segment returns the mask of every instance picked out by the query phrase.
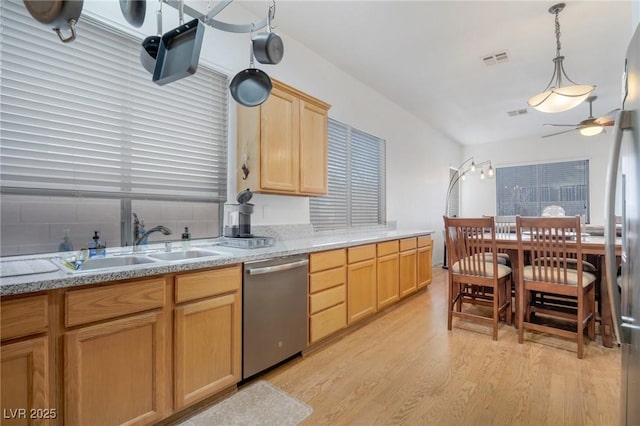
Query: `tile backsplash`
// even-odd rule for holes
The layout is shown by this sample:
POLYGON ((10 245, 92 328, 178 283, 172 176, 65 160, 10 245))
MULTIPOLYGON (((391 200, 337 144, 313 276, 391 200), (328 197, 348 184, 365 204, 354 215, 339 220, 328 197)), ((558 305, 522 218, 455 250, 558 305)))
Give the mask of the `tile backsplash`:
MULTIPOLYGON (((57 252, 67 229, 75 250, 88 246, 95 230, 99 231, 102 240, 110 247, 121 246, 120 217, 121 211, 120 200, 65 197, 33 196, 2 194, 0 200, 0 256, 53 252, 57 252)), ((192 238, 210 238, 219 236, 219 220, 218 205, 213 203, 170 202, 148 201, 132 201, 132 208, 145 223, 145 228, 149 229, 157 225, 165 225, 174 232, 167 237, 159 233, 154 233, 149 237, 149 241, 179 240, 185 226, 189 227, 192 238)))

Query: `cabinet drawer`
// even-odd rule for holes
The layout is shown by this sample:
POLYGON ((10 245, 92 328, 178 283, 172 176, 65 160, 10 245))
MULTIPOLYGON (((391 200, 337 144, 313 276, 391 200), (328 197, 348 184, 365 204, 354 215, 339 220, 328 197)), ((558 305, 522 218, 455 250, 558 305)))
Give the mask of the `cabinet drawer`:
POLYGON ((65 295, 65 325, 68 327, 116 317, 152 309, 162 307, 165 301, 165 278, 157 278, 148 280, 115 284, 101 287, 79 290, 68 291, 65 295))
POLYGON ((333 269, 312 274, 310 274, 309 281, 309 293, 313 294, 320 291, 346 283, 346 266, 333 269))
POLYGON ((433 244, 433 242, 430 235, 425 235, 427 236, 419 236, 417 239, 417 246, 420 247, 424 247, 429 246, 433 244))
POLYGON ((415 249, 417 246, 417 238, 413 237, 415 238, 408 238, 400 240, 400 251, 405 251, 415 249))
POLYGON ((240 289, 242 280, 242 275, 241 264, 230 267, 200 272, 185 274, 176 276, 175 281, 175 302, 179 303, 183 302, 235 291, 240 289))
POLYGON ((346 286, 345 284, 320 292, 310 295, 310 303, 309 308, 310 310, 310 315, 330 307, 346 301, 346 286))
POLYGON ((20 337, 47 331, 48 305, 46 295, 35 296, 10 300, 3 300, 0 307, 1 340, 20 337))
POLYGON ((370 244, 368 245, 348 248, 348 262, 349 264, 365 260, 374 259, 376 256, 376 244, 370 244))
POLYGON ((338 250, 334 250, 310 254, 310 261, 309 272, 315 272, 329 269, 345 265, 346 263, 346 249, 340 249, 338 250))
POLYGON ((398 240, 393 240, 395 241, 389 241, 377 244, 377 256, 379 257, 391 254, 397 253, 398 251, 398 240))
POLYGON ((345 302, 311 316, 310 319, 310 342, 313 343, 337 331, 346 327, 346 306, 345 302))

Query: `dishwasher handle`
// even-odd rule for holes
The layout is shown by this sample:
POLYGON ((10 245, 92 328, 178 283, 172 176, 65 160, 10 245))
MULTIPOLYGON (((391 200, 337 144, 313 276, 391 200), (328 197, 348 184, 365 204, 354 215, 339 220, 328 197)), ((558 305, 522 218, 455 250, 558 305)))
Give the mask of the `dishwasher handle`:
POLYGON ((309 262, 307 258, 302 260, 278 265, 264 267, 252 268, 247 269, 247 273, 250 275, 255 275, 264 274, 294 269, 303 266, 307 265, 309 262))

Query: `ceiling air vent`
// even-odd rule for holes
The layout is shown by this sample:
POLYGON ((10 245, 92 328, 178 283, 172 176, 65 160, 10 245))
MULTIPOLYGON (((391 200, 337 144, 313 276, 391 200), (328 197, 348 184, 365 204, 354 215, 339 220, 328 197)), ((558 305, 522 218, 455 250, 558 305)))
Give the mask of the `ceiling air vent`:
POLYGON ((508 111, 507 113, 509 117, 514 117, 519 115, 523 115, 528 113, 527 109, 520 109, 518 110, 508 111))
POLYGON ((508 56, 506 51, 501 51, 503 52, 497 52, 482 56, 482 60, 485 65, 488 66, 494 65, 506 62, 508 61, 508 56))

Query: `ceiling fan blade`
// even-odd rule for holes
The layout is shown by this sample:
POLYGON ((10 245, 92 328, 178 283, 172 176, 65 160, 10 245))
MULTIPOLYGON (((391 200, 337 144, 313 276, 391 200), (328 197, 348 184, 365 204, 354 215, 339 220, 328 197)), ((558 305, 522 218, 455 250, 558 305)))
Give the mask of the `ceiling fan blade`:
POLYGON ((595 123, 602 126, 612 126, 614 123, 616 114, 619 109, 615 109, 599 117, 595 120, 595 123))
POLYGON ((578 130, 578 127, 575 127, 575 128, 567 130, 546 135, 543 135, 542 138, 551 137, 549 136, 554 136, 570 132, 576 130, 578 130))
POLYGON ((580 125, 578 124, 558 124, 546 123, 542 125, 544 126, 548 126, 561 127, 575 127, 580 125))

